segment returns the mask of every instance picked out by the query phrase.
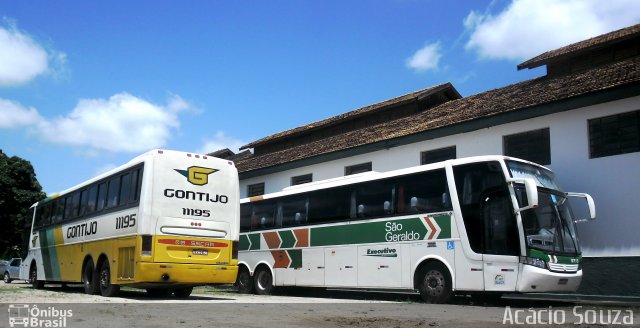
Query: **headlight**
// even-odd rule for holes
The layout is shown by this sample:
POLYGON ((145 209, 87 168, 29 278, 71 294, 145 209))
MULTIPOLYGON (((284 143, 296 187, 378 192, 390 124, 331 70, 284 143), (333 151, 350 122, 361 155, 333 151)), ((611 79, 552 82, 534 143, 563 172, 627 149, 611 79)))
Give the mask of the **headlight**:
POLYGON ((533 266, 544 269, 546 269, 546 262, 542 260, 537 258, 527 257, 521 257, 521 263, 533 266))

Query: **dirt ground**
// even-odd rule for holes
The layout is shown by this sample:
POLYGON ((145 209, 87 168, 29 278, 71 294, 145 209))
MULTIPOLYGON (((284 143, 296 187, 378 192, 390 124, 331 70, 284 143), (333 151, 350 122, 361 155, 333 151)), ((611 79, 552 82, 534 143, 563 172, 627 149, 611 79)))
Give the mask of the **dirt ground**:
MULTIPOLYGON (((48 285, 42 290, 31 289, 27 284, 18 282, 7 284, 0 282, 0 327, 8 327, 11 306, 27 304, 30 310, 36 307, 41 311, 56 314, 66 310, 73 314, 57 322, 59 326, 72 327, 301 327, 474 327, 523 326, 526 313, 556 313, 556 319, 563 319, 559 314, 564 312, 563 324, 555 327, 575 327, 574 323, 582 319, 573 315, 574 304, 525 301, 519 300, 503 300, 493 304, 477 304, 469 297, 457 297, 452 304, 442 305, 423 304, 413 295, 370 293, 313 289, 280 289, 272 296, 243 295, 228 287, 198 287, 188 299, 180 300, 170 297, 151 298, 143 291, 125 288, 118 297, 109 298, 84 294, 80 285, 74 285, 64 288, 59 285, 48 285), (521 314, 518 319, 515 310, 521 314)), ((610 323, 614 316, 605 317, 608 312, 614 315, 620 311, 618 321, 622 322, 621 316, 632 311, 633 326, 640 326, 640 311, 636 308, 584 305, 580 305, 578 313, 588 311, 605 314, 604 323, 610 323)), ((602 327, 610 325, 597 322, 585 322, 580 327, 602 327)), ((548 316, 540 315, 540 319, 546 322, 548 316)))

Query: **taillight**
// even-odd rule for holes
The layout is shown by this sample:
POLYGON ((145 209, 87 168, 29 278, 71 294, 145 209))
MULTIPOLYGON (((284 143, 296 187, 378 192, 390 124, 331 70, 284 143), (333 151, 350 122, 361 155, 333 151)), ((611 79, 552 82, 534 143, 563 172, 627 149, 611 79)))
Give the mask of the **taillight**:
POLYGON ((152 254, 152 236, 150 235, 143 235, 142 238, 142 242, 141 255, 144 256, 151 256, 152 254))
POLYGON ((238 255, 239 241, 233 241, 232 244, 232 259, 236 260, 238 259, 238 255))

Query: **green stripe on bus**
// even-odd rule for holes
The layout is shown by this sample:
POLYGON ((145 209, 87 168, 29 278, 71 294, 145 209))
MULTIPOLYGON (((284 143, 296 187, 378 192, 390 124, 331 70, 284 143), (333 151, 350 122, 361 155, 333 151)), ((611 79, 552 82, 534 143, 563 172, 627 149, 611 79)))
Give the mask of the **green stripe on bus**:
POLYGON ((249 237, 248 239, 247 235, 240 235, 239 240, 239 251, 245 251, 249 249, 249 237))
POLYGON ((260 245, 260 233, 251 233, 253 234, 248 234, 247 236, 250 242, 250 246, 249 250, 258 250, 261 248, 260 245))
POLYGON ((292 248, 295 244, 296 239, 295 238, 293 233, 292 230, 284 230, 278 232, 280 237, 282 241, 280 248, 292 248))
POLYGON ((51 263, 50 258, 50 243, 46 229, 41 229, 43 230, 39 230, 40 246, 40 250, 42 258, 42 262, 45 275, 44 280, 49 279, 52 275, 51 263))
POLYGON ((60 269, 60 265, 58 260, 56 242, 55 243, 54 229, 56 228, 51 228, 46 230, 47 238, 49 242, 49 256, 51 272, 51 276, 46 278, 55 281, 61 281, 60 269))
POLYGON ((289 266, 289 268, 301 268, 302 266, 302 250, 300 249, 296 249, 292 250, 288 250, 287 252, 290 258, 291 258, 291 262, 289 266))
MULTIPOLYGON (((310 242, 311 246, 325 246, 384 242, 394 242, 424 240, 427 236, 429 232, 421 218, 415 218, 392 220, 353 224, 311 228, 310 235, 310 242)), ((435 218, 442 231, 441 231, 437 239, 445 239, 451 237, 451 224, 450 215, 443 215, 435 218)))
POLYGON ((449 215, 438 215, 440 216, 435 216, 433 217, 434 219, 441 229, 441 231, 437 239, 447 239, 451 238, 451 216, 449 215))

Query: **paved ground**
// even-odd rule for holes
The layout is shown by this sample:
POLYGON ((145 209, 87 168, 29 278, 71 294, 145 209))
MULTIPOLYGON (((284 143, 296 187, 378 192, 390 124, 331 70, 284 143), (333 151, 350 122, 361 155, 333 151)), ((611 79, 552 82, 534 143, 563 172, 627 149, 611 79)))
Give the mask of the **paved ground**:
MULTIPOLYGON (((241 295, 230 288, 201 287, 195 290, 193 295, 184 301, 171 298, 149 298, 144 291, 124 290, 119 297, 107 298, 82 294, 81 286, 62 287, 58 285, 51 285, 42 290, 34 290, 24 283, 15 282, 9 285, 0 282, 0 327, 8 326, 10 311, 15 310, 16 304, 27 304, 29 311, 58 314, 58 324, 68 327, 309 327, 480 327, 510 326, 548 322, 550 317, 556 323, 565 323, 557 326, 575 327, 574 323, 582 323, 581 327, 602 327, 612 323, 631 323, 640 327, 640 307, 605 304, 580 304, 547 300, 532 300, 504 299, 495 303, 478 304, 468 297, 456 297, 453 304, 443 305, 420 304, 416 295, 410 295, 333 291, 318 289, 280 289, 276 296, 241 295), (67 312, 72 315, 62 319, 59 314, 67 312)), ((32 315, 23 310, 22 317, 32 315)))

